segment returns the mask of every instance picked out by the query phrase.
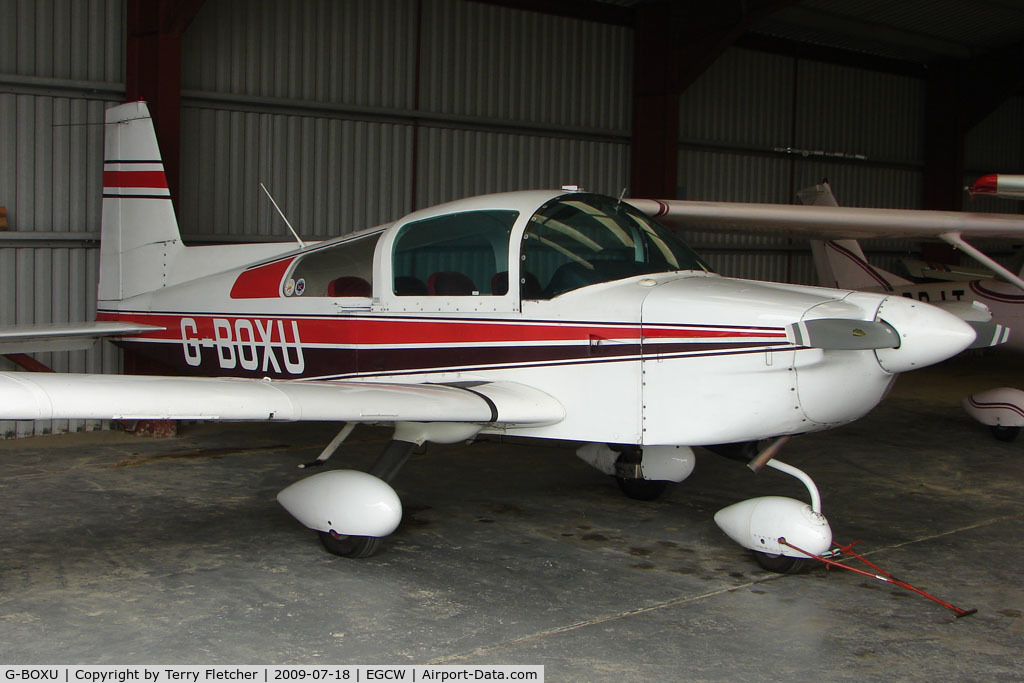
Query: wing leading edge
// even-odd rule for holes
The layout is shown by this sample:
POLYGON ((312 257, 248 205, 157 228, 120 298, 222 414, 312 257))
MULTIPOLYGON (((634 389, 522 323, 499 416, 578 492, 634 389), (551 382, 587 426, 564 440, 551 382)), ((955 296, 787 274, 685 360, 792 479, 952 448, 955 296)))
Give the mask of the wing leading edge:
POLYGON ((263 421, 440 422, 466 422, 505 425, 535 425, 556 423, 566 415, 560 403, 544 392, 511 381, 456 385, 281 381, 253 379, 9 372, 0 374, 0 419, 29 420, 66 419, 174 419, 263 421))
POLYGON ((645 213, 666 223, 679 223, 697 229, 739 230, 746 231, 758 229, 830 239, 841 237, 866 238, 937 237, 951 233, 974 237, 1011 238, 1024 236, 1024 216, 1007 214, 989 214, 962 212, 826 206, 814 206, 675 200, 629 199, 629 203, 645 213))
POLYGON ((1024 280, 968 243, 964 238, 1024 238, 1024 216, 1008 214, 989 214, 949 211, 840 207, 833 204, 797 205, 669 200, 629 199, 629 203, 641 211, 664 222, 696 229, 745 231, 762 230, 829 240, 840 238, 937 238, 965 252, 1009 282, 1024 289, 1024 280))

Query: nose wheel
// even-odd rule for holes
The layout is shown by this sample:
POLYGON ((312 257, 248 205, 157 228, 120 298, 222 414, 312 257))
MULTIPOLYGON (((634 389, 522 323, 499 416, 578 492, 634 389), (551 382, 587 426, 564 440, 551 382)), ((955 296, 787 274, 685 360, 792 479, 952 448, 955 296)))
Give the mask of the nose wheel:
POLYGON ((813 561, 808 559, 802 558, 792 557, 780 554, 773 554, 757 551, 751 551, 754 558, 758 565, 763 569, 770 572, 781 574, 795 574, 804 572, 809 568, 813 561))
POLYGON ((363 558, 371 556, 379 550, 382 541, 381 537, 375 537, 337 534, 333 531, 326 532, 320 531, 318 535, 322 544, 327 551, 335 555, 350 558, 363 558))
POLYGON ((1018 436, 1022 427, 1014 426, 993 425, 990 428, 992 434, 997 440, 1005 442, 1013 442, 1018 436))

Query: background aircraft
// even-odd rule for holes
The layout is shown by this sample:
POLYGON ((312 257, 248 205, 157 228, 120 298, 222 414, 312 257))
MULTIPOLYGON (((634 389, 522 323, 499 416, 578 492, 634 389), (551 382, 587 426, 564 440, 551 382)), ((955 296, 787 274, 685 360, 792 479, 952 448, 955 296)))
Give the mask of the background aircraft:
MULTIPOLYGON (((772 496, 745 501, 718 512, 719 525, 770 569, 788 570, 804 555, 778 543, 781 536, 814 554, 828 550, 832 536, 811 477, 772 458, 790 435, 831 428, 859 418, 880 402, 896 374, 946 359, 975 342, 975 330, 946 310, 898 296, 717 277, 680 239, 644 214, 686 206, 698 219, 720 220, 729 204, 625 201, 577 191, 518 192, 469 198, 415 212, 395 222, 320 243, 187 247, 181 241, 146 104, 132 103, 108 109, 97 323, 0 330, 0 342, 24 350, 63 347, 104 336, 169 368, 161 377, 0 372, 0 419, 324 420, 348 423, 316 461, 325 462, 358 423, 392 423, 395 435, 369 473, 335 469, 301 480, 280 493, 279 501, 334 553, 357 558, 372 553, 401 520, 401 504, 390 484, 414 447, 428 441, 450 443, 490 434, 580 441, 579 456, 619 479, 626 494, 647 498, 689 475, 694 463, 692 447, 778 439, 750 463, 790 473, 806 485, 812 504, 772 496)), ((1000 229, 1024 235, 1024 220, 953 216, 964 231, 1000 229)), ((757 222, 779 220, 772 205, 739 205, 757 222)), ((914 223, 914 212, 886 212, 885 223, 914 223)), ((868 209, 858 220, 879 221, 868 209)))
MULTIPOLYGON (((856 240, 810 240, 816 266, 822 285, 892 293, 933 303, 975 324, 978 335, 977 347, 985 346, 986 339, 993 344, 1002 344, 1016 352, 1024 351, 1024 291, 1012 284, 992 277, 979 277, 975 274, 983 269, 919 265, 921 276, 939 277, 937 282, 914 282, 869 264, 856 240), (987 320, 996 321, 993 327, 984 326, 987 320)), ((964 398, 962 404, 966 412, 981 423, 987 425, 995 438, 1005 441, 1015 441, 1024 423, 1024 392, 1016 388, 1000 387, 976 393, 964 398)), ((800 191, 797 196, 807 205, 838 206, 829 184, 823 183, 800 191)), ((1009 182, 1010 191, 1015 191, 1019 183, 1009 182)))
MULTIPOLYGON (((940 274, 938 267, 921 273, 943 275, 943 280, 932 282, 915 282, 870 264, 856 239, 811 239, 811 245, 820 284, 841 288, 892 293, 938 305, 969 321, 983 322, 993 320, 1004 327, 1007 334, 995 339, 998 328, 978 326, 979 338, 987 334, 989 340, 1018 351, 1024 351, 1024 291, 1016 284, 991 277, 971 277, 969 272, 958 273, 954 268, 940 274)), ((803 204, 812 206, 839 207, 827 180, 797 193, 803 204)), ((939 237, 938 227, 933 236, 939 237)))

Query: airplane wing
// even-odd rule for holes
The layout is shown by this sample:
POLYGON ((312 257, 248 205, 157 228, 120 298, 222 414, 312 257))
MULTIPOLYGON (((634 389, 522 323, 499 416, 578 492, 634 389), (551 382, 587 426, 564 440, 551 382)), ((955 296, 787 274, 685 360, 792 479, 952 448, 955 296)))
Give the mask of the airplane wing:
POLYGON ((457 385, 375 383, 191 377, 8 372, 0 374, 0 419, 27 420, 69 419, 182 419, 240 421, 345 421, 370 423, 387 422, 464 422, 503 425, 554 424, 566 415, 561 404, 544 392, 513 382, 461 383, 457 385))
POLYGON ((827 239, 848 238, 941 238, 946 234, 958 234, 966 237, 995 238, 1024 238, 1024 219, 1023 215, 895 209, 670 200, 628 199, 627 202, 646 214, 666 224, 678 224, 695 229, 734 230, 748 231, 755 229, 827 239))
POLYGON ((95 322, 41 324, 14 326, 0 326, 0 354, 77 350, 90 348, 99 338, 127 336, 163 330, 162 327, 138 324, 131 324, 116 322, 99 321, 95 322))
POLYGON ((967 242, 963 238, 1024 238, 1024 216, 1020 215, 944 211, 846 207, 827 205, 793 205, 671 200, 631 199, 626 201, 644 213, 665 223, 701 230, 733 230, 738 231, 763 230, 826 240, 845 238, 938 238, 963 251, 1010 283, 1024 289, 1024 280, 967 242))

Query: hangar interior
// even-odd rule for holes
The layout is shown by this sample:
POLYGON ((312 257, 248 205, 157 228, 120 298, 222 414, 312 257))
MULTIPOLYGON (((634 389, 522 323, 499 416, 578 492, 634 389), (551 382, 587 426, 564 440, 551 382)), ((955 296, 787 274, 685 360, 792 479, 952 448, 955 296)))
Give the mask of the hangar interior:
MULTIPOLYGON (((1024 7, 1010 1, 901 3, 767 0, 716 7, 709 3, 420 0, 339 1, 136 0, 6 0, 0 47, 0 134, 8 161, 0 166, 0 205, 6 206, 8 227, 0 232, 0 325, 93 319, 101 195, 102 111, 125 98, 145 98, 155 110, 182 233, 191 244, 288 240, 289 234, 258 186, 264 182, 306 240, 327 238, 394 220, 415 209, 479 193, 576 185, 615 196, 792 203, 798 190, 827 177, 842 205, 958 209, 1013 212, 1017 201, 966 198, 962 188, 980 174, 1019 170, 1023 153, 1020 37, 1024 31, 1024 7)), ((816 281, 808 245, 773 236, 693 233, 686 237, 719 273, 802 284, 816 281)), ((40 354, 40 363, 57 370, 109 372, 119 369, 118 352, 106 345, 88 352, 40 354)), ((902 255, 921 252, 921 244, 889 241, 864 245, 874 264, 895 271, 902 255)), ((94 429, 93 422, 0 423, 4 436, 94 429)), ((1015 254, 1004 247, 993 255, 1011 261, 1015 254)))
MULTIPOLYGON (((7 229, 0 229, 0 325, 92 320, 96 305, 104 110, 126 99, 145 98, 154 111, 183 237, 194 244, 289 240, 288 232, 258 186, 265 183, 305 240, 323 239, 394 220, 418 208, 481 193, 574 185, 615 196, 793 203, 796 190, 828 177, 842 205, 1016 213, 1020 202, 967 198, 962 187, 985 173, 1020 172, 1024 162, 1024 4, 1016 0, 670 2, 666 0, 295 0, 0 0, 0 204, 6 208, 7 229)), ((258 530, 277 514, 263 491, 330 434, 303 430, 259 432, 243 460, 223 457, 238 433, 197 430, 186 444, 135 443, 110 434, 52 457, 34 440, 4 486, 16 499, 10 528, 25 541, 10 546, 3 585, 7 639, 18 661, 254 660, 365 656, 375 660, 547 662, 568 679, 635 680, 685 675, 677 662, 726 650, 692 669, 694 680, 744 680, 764 671, 745 654, 773 642, 770 677, 818 673, 965 679, 973 665, 993 680, 1019 678, 1022 596, 1016 582, 979 553, 992 552, 1008 567, 1019 552, 994 539, 1020 530, 1018 447, 989 443, 937 398, 972 372, 957 364, 931 390, 925 377, 853 431, 822 435, 805 449, 829 449, 849 469, 825 475, 854 533, 872 537, 888 548, 916 547, 924 576, 992 606, 977 630, 885 592, 885 605, 864 604, 863 594, 887 591, 815 573, 801 591, 762 574, 724 571, 740 554, 702 527, 692 543, 663 538, 650 529, 661 513, 655 504, 607 502, 573 489, 571 466, 526 455, 546 483, 510 480, 508 500, 471 495, 447 527, 429 514, 450 491, 429 476, 411 523, 426 528, 425 540, 400 536, 392 553, 347 575, 328 559, 289 556, 289 532, 246 532, 245 506, 259 501, 258 530), (41 533, 31 520, 50 466, 73 491, 94 485, 118 501, 96 523, 75 521, 75 495, 47 514, 71 516, 41 533), (891 440, 864 461, 844 443, 917 429, 936 415, 953 450, 891 440), (170 454, 189 463, 184 480, 164 461, 126 489, 102 468, 170 454), (907 496, 928 502, 904 528, 877 529, 907 496), (241 480, 241 461, 259 462, 253 490, 221 497, 241 480), (940 531, 940 548, 919 543, 944 516, 971 538, 940 531), (251 644, 225 635, 216 622, 254 625, 251 644), (115 519, 156 502, 157 508, 120 533, 115 519), (129 645, 118 649, 91 629, 98 618, 129 645), (211 481, 195 469, 210 459, 181 455, 188 447, 217 460, 211 481), (285 466, 263 457, 283 441, 295 450, 285 466), (907 454, 929 471, 895 470, 889 458, 907 454), (477 540, 470 563, 439 557, 477 540), (719 617, 686 613, 723 595, 719 617), (325 606, 361 613, 340 626, 325 606), (517 539, 505 547, 485 533, 496 527, 517 539), (322 584, 317 568, 331 573, 344 600, 322 584), (874 486, 862 507, 852 478, 874 486), (73 612, 42 606, 61 599, 70 593, 73 612), (637 655, 653 642, 661 653, 648 661, 637 655), (845 631, 844 608, 864 623, 845 631), (56 572, 34 585, 36 564, 56 572), (487 607, 512 596, 507 614, 487 607), (571 548, 569 556, 551 558, 559 542, 571 548), (576 521, 551 528, 551 513, 576 521), (960 470, 973 456, 981 473, 960 470), (681 546, 706 553, 691 562, 681 546), (392 592, 372 583, 388 575, 392 592), (872 647, 872 627, 887 635, 872 647), (260 580, 245 578, 255 560, 260 580), (680 640, 660 644, 663 629, 680 640), (759 622, 746 636, 748 612, 759 622)), ((773 236, 691 232, 684 237, 723 275, 810 284, 817 280, 807 244, 773 236)), ((124 362, 112 344, 87 351, 38 353, 36 360, 57 371, 117 372, 124 362)), ((488 490, 518 458, 501 452, 483 470, 472 453, 459 451, 446 461, 451 477, 477 472, 466 485, 488 490)), ((672 513, 692 516, 732 493, 729 477, 712 465, 702 493, 671 497, 672 513)), ((957 256, 917 242, 869 241, 864 246, 873 263, 897 271, 901 255, 957 256)), ((0 422, 0 436, 12 437, 96 430, 98 421, 0 422)), ((991 374, 1021 376, 1019 364, 997 362, 991 374)), ((997 246, 989 251, 1010 264, 1019 252, 997 246)))

